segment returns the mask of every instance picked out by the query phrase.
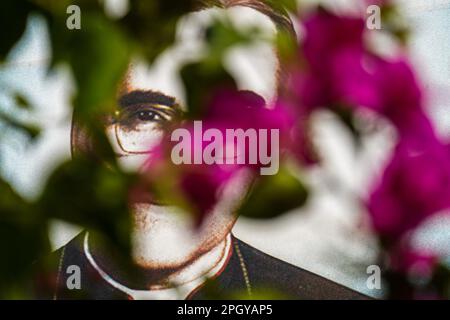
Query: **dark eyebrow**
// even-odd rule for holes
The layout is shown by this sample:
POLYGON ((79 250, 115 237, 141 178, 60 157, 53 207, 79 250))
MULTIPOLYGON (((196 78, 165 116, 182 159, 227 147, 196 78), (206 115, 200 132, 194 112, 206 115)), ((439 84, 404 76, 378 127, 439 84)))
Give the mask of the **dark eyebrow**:
POLYGON ((175 98, 156 91, 146 90, 147 91, 140 90, 136 90, 122 95, 118 100, 119 107, 126 108, 133 105, 142 104, 151 104, 162 105, 170 107, 179 108, 175 98))

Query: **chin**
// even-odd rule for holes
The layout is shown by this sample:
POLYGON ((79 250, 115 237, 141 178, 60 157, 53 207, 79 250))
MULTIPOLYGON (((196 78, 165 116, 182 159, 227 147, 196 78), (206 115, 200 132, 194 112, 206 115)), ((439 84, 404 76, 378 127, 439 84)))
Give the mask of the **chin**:
POLYGON ((187 265, 222 242, 231 231, 237 217, 235 212, 249 188, 251 181, 249 171, 243 170, 224 187, 222 195, 215 207, 207 216, 199 228, 195 228, 195 222, 191 215, 176 207, 153 204, 149 202, 143 202, 135 203, 132 210, 134 225, 132 236, 132 242, 133 258, 138 265, 148 268, 179 268, 187 265))
POLYGON ((140 203, 134 205, 133 214, 134 225, 132 235, 133 260, 140 266, 149 269, 177 269, 187 265, 203 254, 207 252, 220 243, 230 232, 235 220, 234 215, 220 213, 216 211, 209 215, 200 229, 195 229, 194 222, 190 215, 175 207, 157 205, 146 203, 140 203))

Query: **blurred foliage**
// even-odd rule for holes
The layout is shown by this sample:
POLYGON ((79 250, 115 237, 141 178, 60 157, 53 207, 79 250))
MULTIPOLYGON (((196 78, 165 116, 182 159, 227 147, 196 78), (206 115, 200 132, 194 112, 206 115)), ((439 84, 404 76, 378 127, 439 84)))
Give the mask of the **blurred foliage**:
POLYGON ((381 18, 383 22, 383 29, 396 37, 401 44, 405 45, 409 37, 410 31, 408 26, 406 22, 399 13, 399 8, 394 4, 387 1, 385 5, 382 6, 381 14, 381 18))
MULTIPOLYGON (((18 195, 7 182, 0 178, 0 248, 2 255, 0 266, 0 298, 18 298, 29 297, 28 283, 33 261, 40 261, 50 250, 48 234, 49 221, 59 219, 99 233, 123 253, 130 254, 130 238, 131 216, 129 212, 130 191, 137 185, 138 176, 122 171, 115 159, 115 155, 105 134, 102 116, 115 111, 117 94, 132 58, 143 57, 149 64, 175 41, 177 22, 181 16, 196 9, 201 1, 195 0, 172 1, 162 0, 129 0, 129 11, 121 18, 110 18, 105 12, 102 1, 86 0, 1 0, 0 5, 0 67, 11 49, 23 35, 29 15, 37 13, 45 18, 49 30, 52 52, 51 70, 60 64, 68 65, 73 75, 77 89, 72 101, 74 115, 95 143, 95 150, 101 161, 79 156, 55 169, 48 180, 40 196, 34 201, 27 201, 18 195), (81 9, 81 30, 70 30, 66 27, 67 9, 71 5, 78 5, 81 9)), ((201 119, 211 94, 219 87, 236 88, 236 83, 222 65, 224 56, 232 46, 245 45, 258 40, 267 41, 256 27, 241 31, 234 29, 227 20, 215 22, 204 34, 207 45, 207 54, 201 59, 183 66, 180 72, 187 94, 187 119, 201 119)), ((272 218, 304 205, 308 197, 308 190, 305 184, 283 165, 277 175, 260 177, 238 213, 244 216, 254 218, 272 218)), ((304 63, 298 57, 297 41, 288 30, 281 30, 274 40, 280 59, 292 61, 297 54, 297 64, 304 63)), ((0 111, 0 122, 24 132, 33 139, 39 135, 39 129, 0 111)), ((388 8, 383 13, 388 23, 388 30, 402 38, 406 31, 396 21, 393 9, 388 8)), ((297 11, 296 0, 265 0, 276 12, 297 11)), ((247 293, 219 293, 214 286, 208 287, 211 298, 244 298, 247 293)), ((273 290, 254 291, 253 297, 263 299, 284 297, 273 290)), ((23 96, 12 93, 19 109, 30 110, 33 104, 23 96)), ((338 114, 356 136, 351 115, 339 109, 338 114)), ((219 5, 217 0, 205 0, 207 4, 219 5)))
POLYGON ((41 254, 49 249, 49 245, 45 221, 34 205, 25 201, 7 184, 0 179, 0 232, 1 238, 0 245, 0 249, 2 253, 2 263, 0 263, 0 296, 5 297, 13 288, 16 292, 20 289, 19 285, 25 280, 27 275, 31 270, 32 264, 41 254))
POLYGON ((128 191, 134 180, 133 176, 122 173, 118 167, 100 166, 91 160, 80 157, 63 164, 55 170, 47 183, 42 195, 37 202, 37 207, 47 219, 55 218, 98 231, 109 237, 113 244, 125 252, 129 252, 129 240, 130 216, 128 212, 128 191))
POLYGON ((405 299, 412 300, 410 299, 423 300, 438 300, 445 299, 450 296, 450 268, 444 264, 438 264, 432 274, 427 278, 412 274, 405 276, 405 274, 400 272, 396 272, 392 270, 387 270, 383 277, 387 285, 387 299, 405 299))
MULTIPOLYGON (((4 61, 9 51, 24 33, 28 18, 31 13, 41 15, 46 20, 50 36, 52 51, 50 70, 62 63, 70 66, 77 89, 73 99, 74 115, 95 142, 95 150, 103 161, 96 161, 80 156, 57 167, 51 175, 38 199, 30 202, 23 199, 4 181, 0 179, 0 245, 3 256, 0 265, 0 298, 16 298, 31 297, 26 282, 33 261, 45 261, 44 257, 50 249, 48 234, 49 220, 59 219, 99 233, 107 238, 110 243, 126 254, 130 249, 130 215, 128 211, 130 192, 136 184, 137 177, 122 171, 115 161, 114 153, 105 134, 101 115, 115 111, 117 94, 132 57, 141 55, 151 64, 157 56, 174 42, 177 22, 181 16, 196 9, 200 2, 192 0, 178 1, 175 6, 172 1, 158 0, 147 1, 129 0, 129 11, 122 18, 107 17, 101 1, 83 0, 13 0, 7 0, 0 3, 0 66, 4 61), (67 7, 74 4, 81 8, 81 29, 70 30, 66 27, 67 7)), ((192 119, 201 118, 210 92, 217 87, 236 87, 234 81, 222 65, 224 55, 231 46, 245 44, 260 38, 259 30, 253 29, 243 32, 235 30, 228 21, 218 21, 204 33, 208 46, 208 53, 202 60, 186 65, 180 72, 188 94, 188 117, 192 119)), ((269 181, 259 183, 255 197, 265 196, 267 205, 290 209, 304 202, 305 189, 285 172, 269 181), (271 183, 277 184, 285 194, 281 203, 267 196, 268 187, 271 183), (290 198, 296 191, 300 191, 299 201, 290 198)), ((39 128, 23 122, 8 114, 1 112, 0 121, 15 129, 23 131, 32 139, 38 136, 39 128)), ((23 96, 12 92, 17 108, 30 111, 33 103, 23 96)), ((258 207, 248 205, 248 216, 257 216, 258 207)), ((283 10, 281 1, 270 1, 279 10, 283 10)), ((282 1, 292 7, 292 0, 282 1)), ((217 6, 217 0, 210 3, 217 6)), ((280 214, 279 210, 271 214, 280 214)))
POLYGON ((123 32, 103 16, 97 13, 83 13, 82 18, 83 27, 79 30, 73 31, 59 25, 51 28, 53 51, 53 64, 63 60, 71 65, 75 79, 78 92, 74 102, 74 107, 80 116, 87 119, 95 118, 95 115, 113 111, 115 104, 115 95, 117 91, 117 86, 127 69, 130 57, 129 44, 123 32))
POLYGON ((4 59, 13 45, 15 44, 22 35, 24 33, 29 13, 37 9, 31 2, 22 0, 14 1, 6 0, 8 1, 1 1, 0 6, 0 61, 4 59))
POLYGON ((239 215, 252 218, 263 219, 273 218, 299 207, 305 204, 308 197, 308 191, 304 184, 285 167, 281 167, 279 171, 276 175, 264 176, 259 177, 246 200, 239 210, 239 215))
POLYGON ((120 20, 120 23, 128 33, 134 38, 136 42, 141 44, 140 49, 144 54, 148 61, 151 62, 165 49, 174 42, 175 38, 176 24, 179 18, 184 14, 193 11, 199 1, 189 0, 177 1, 176 6, 172 1, 158 0, 152 1, 130 0, 130 9, 128 13, 124 18, 120 20))
POLYGON ((231 47, 242 45, 249 45, 257 40, 266 41, 261 32, 258 28, 248 28, 248 30, 242 31, 235 29, 228 20, 221 21, 216 21, 205 31, 204 35, 207 46, 207 53, 201 61, 193 62, 185 65, 180 72, 187 94, 188 92, 187 103, 189 107, 185 116, 189 119, 201 119, 204 114, 212 96, 219 89, 237 90, 237 86, 231 75, 226 71, 222 63, 225 55, 231 47))
POLYGON ((200 119, 205 112, 209 101, 214 93, 214 88, 222 87, 235 89, 236 87, 234 80, 222 66, 215 67, 203 62, 187 64, 181 71, 181 76, 185 84, 186 90, 189 93, 187 103, 190 106, 187 112, 186 117, 190 119, 200 119))

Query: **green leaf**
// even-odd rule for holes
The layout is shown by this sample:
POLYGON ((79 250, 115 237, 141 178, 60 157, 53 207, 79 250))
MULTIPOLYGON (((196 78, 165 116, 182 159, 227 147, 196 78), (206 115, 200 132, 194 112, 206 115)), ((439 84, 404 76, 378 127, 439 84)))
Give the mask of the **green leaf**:
POLYGON ((53 218, 59 219, 97 231, 107 237, 111 242, 125 253, 129 253, 129 237, 131 216, 129 212, 128 204, 129 188, 132 182, 132 177, 121 172, 115 167, 79 157, 73 160, 65 163, 55 170, 49 179, 43 193, 38 202, 39 209, 48 219, 53 218))
POLYGON ((54 19, 50 25, 55 62, 67 60, 72 68, 77 86, 77 94, 74 104, 80 117, 86 118, 112 111, 115 107, 115 99, 119 83, 122 79, 130 61, 130 44, 120 29, 102 15, 88 12, 83 14, 81 30, 70 30, 66 28, 64 19, 54 19))
POLYGON ((203 116, 209 103, 211 98, 217 90, 226 88, 232 90, 238 90, 233 77, 224 69, 223 62, 226 53, 234 46, 248 44, 258 39, 265 40, 259 29, 251 28, 244 32, 236 30, 228 20, 223 21, 217 20, 205 31, 205 40, 207 44, 207 55, 199 61, 185 65, 180 72, 187 94, 187 107, 188 111, 186 116, 191 119, 198 119, 203 116))
POLYGON ((281 167, 279 171, 276 175, 268 176, 263 176, 258 180, 244 203, 239 210, 239 215, 252 218, 264 219, 273 218, 299 207, 305 204, 308 197, 308 192, 306 188, 299 179, 292 175, 287 168, 281 167))
POLYGON ((217 64, 222 62, 225 52, 234 46, 248 44, 257 40, 265 40, 262 31, 255 27, 251 27, 244 31, 242 31, 235 29, 229 20, 217 20, 205 31, 205 39, 208 45, 208 54, 206 58, 207 62, 217 64))
POLYGON ((219 89, 225 88, 232 89, 236 89, 235 81, 221 65, 213 65, 203 62, 199 62, 186 65, 181 71, 181 75, 188 97, 187 96, 188 111, 186 116, 191 119, 200 119, 205 112, 212 95, 219 89))
POLYGON ((44 255, 49 252, 50 248, 47 229, 47 224, 46 220, 42 219, 31 203, 27 202, 23 199, 4 181, 0 179, 0 251, 2 254, 2 262, 0 265, 0 298, 11 298, 12 295, 19 298, 25 298, 29 297, 28 286, 28 277, 32 269, 32 263, 44 255))
POLYGON ((179 18, 185 14, 193 11, 198 1, 194 0, 186 0, 174 2, 165 0, 154 0, 150 1, 144 0, 130 0, 129 5, 129 13, 118 22, 122 27, 135 42, 140 44, 140 49, 149 63, 152 63, 157 56, 165 49, 173 43, 175 39, 176 28, 176 24, 179 18))
POLYGON ((91 10, 83 11, 81 30, 68 30, 65 25, 65 18, 57 17, 51 20, 50 27, 54 56, 54 64, 60 61, 69 63, 72 69, 77 86, 77 94, 74 99, 74 116, 78 122, 95 143, 95 148, 97 156, 104 160, 114 162, 114 153, 105 134, 105 126, 103 120, 108 114, 112 114, 116 109, 116 97, 129 64, 133 45, 127 39, 123 32, 113 22, 109 20, 101 12, 91 10))
POLYGON ((0 62, 5 59, 6 56, 11 49, 24 33, 29 14, 36 7, 28 1, 24 0, 1 0, 0 5, 0 62))

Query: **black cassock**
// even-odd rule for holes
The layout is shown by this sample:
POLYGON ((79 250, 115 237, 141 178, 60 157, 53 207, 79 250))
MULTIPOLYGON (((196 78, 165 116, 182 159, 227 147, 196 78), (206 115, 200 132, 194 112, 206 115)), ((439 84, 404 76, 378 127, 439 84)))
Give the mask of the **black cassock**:
MULTIPOLYGON (((270 256, 256 249, 232 236, 233 246, 233 251, 227 263, 220 274, 214 279, 212 286, 201 286, 189 295, 188 299, 206 299, 211 297, 211 292, 209 288, 214 288, 214 296, 220 297, 230 292, 248 292, 250 282, 252 290, 263 289, 271 289, 282 294, 287 298, 312 300, 323 299, 372 299, 362 294, 312 273, 270 256), (241 263, 245 264, 244 269, 241 263)), ((109 284, 88 261, 83 248, 83 241, 85 233, 81 233, 67 244, 52 254, 50 266, 46 268, 46 272, 37 272, 34 278, 33 289, 38 299, 131 299, 128 295, 109 284), (79 266, 81 273, 81 289, 68 289, 66 283, 71 274, 64 271, 71 265, 79 266)))

